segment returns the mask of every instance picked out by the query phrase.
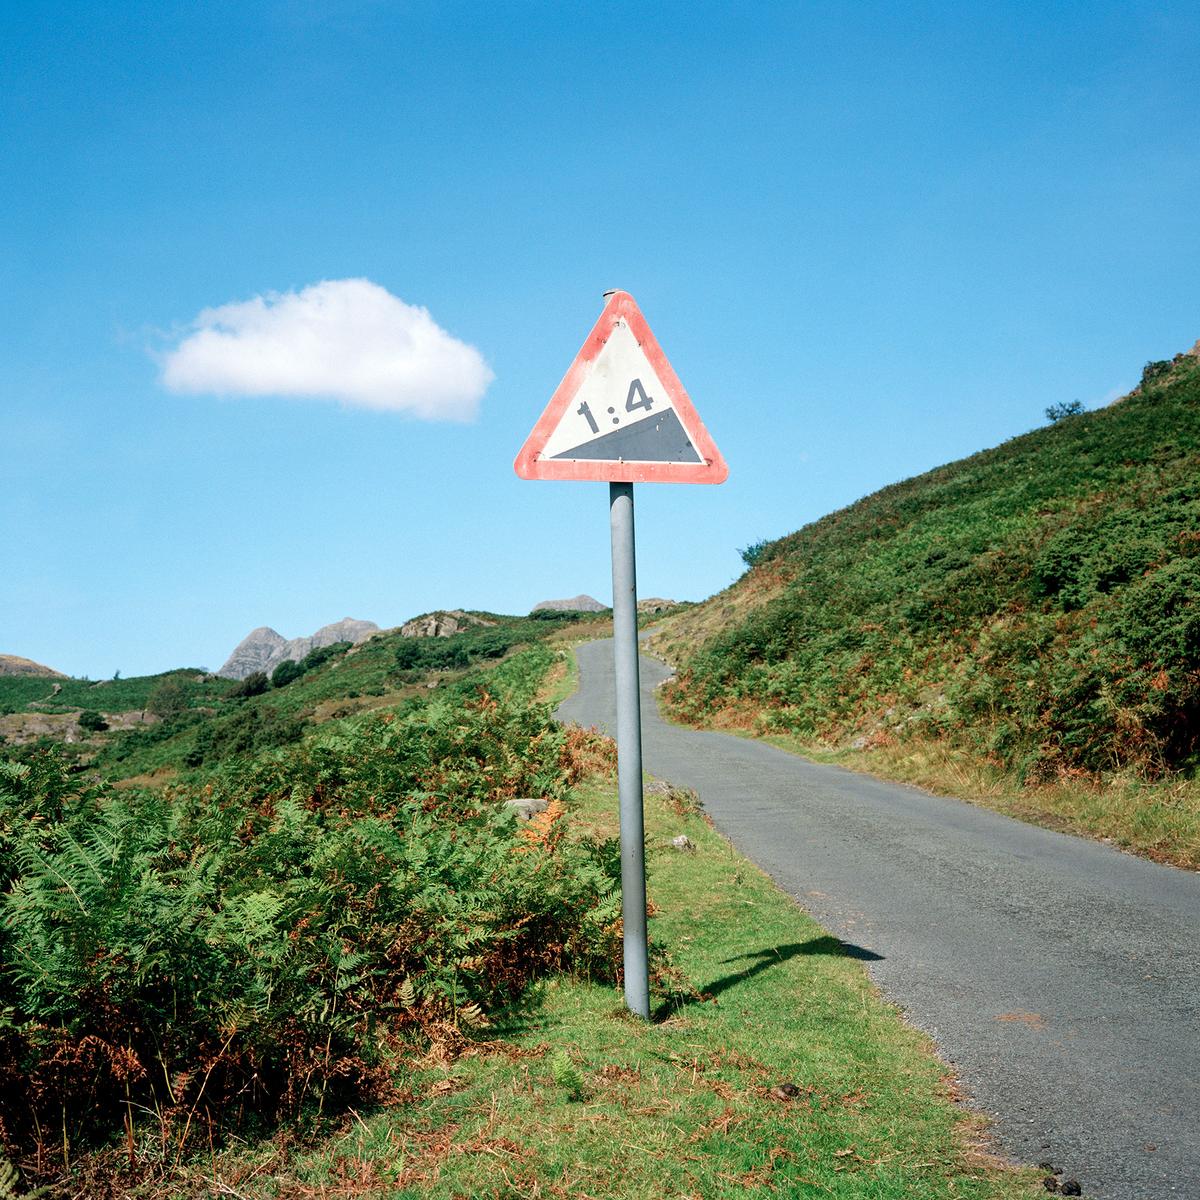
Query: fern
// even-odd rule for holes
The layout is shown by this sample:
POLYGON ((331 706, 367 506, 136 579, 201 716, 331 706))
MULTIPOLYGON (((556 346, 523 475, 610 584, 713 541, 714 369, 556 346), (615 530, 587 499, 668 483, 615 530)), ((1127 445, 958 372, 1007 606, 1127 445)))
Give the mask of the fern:
POLYGON ((551 1059, 551 1072, 554 1082, 566 1091, 568 1100, 575 1101, 583 1100, 584 1092, 584 1081, 581 1073, 565 1051, 558 1051, 551 1059))
POLYGON ((17 1200, 18 1193, 17 1188, 19 1177, 15 1168, 5 1158, 0 1158, 0 1200, 17 1200))
POLYGON ((539 974, 562 967, 611 979, 617 857, 589 843, 563 840, 552 854, 526 843, 501 811, 503 795, 562 791, 562 736, 545 711, 524 704, 525 675, 517 673, 491 697, 456 696, 403 722, 367 716, 353 728, 294 750, 228 766, 202 786, 178 786, 166 795, 115 793, 75 775, 54 755, 19 763, 0 757, 0 1039, 13 1064, 0 1093, 0 1125, 19 1141, 66 1121, 72 1141, 106 1137, 131 1112, 205 1105, 214 1122, 250 1121, 360 1096, 397 1033, 427 1020, 454 1020, 465 1030, 487 1028, 487 1012, 510 1002, 539 974))

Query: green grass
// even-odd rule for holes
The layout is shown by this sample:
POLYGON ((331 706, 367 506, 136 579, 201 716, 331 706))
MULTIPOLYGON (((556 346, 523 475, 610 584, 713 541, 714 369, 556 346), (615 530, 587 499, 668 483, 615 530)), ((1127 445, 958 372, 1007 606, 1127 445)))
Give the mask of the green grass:
MULTIPOLYGON (((926 1042, 877 996, 856 953, 821 930, 757 869, 738 854, 677 796, 647 796, 654 940, 671 951, 672 990, 657 989, 657 1021, 647 1025, 625 1014, 615 989, 565 977, 543 984, 536 1003, 500 1020, 482 1044, 434 1047, 422 1067, 401 1078, 402 1101, 392 1110, 352 1116, 339 1133, 298 1153, 272 1144, 233 1152, 196 1171, 232 1191, 257 1197, 334 1197, 367 1194, 393 1198, 557 1196, 610 1198, 783 1196, 863 1198, 1030 1197, 1039 1194, 1030 1172, 1006 1169, 978 1150, 979 1123, 953 1103, 951 1083, 926 1042), (679 832, 693 839, 694 854, 663 848, 679 832), (796 1088, 792 1100, 771 1092, 785 1084, 796 1088)), ((615 800, 610 785, 580 788, 569 815, 575 830, 615 833, 615 800)))

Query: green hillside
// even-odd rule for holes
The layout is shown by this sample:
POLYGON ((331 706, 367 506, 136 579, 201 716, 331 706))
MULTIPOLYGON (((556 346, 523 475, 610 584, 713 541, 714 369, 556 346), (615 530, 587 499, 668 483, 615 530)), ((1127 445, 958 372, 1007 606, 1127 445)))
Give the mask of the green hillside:
POLYGON ((322 724, 386 706, 407 711, 436 696, 462 697, 474 693, 478 670, 542 642, 562 629, 603 619, 566 613, 563 617, 515 617, 484 613, 490 624, 449 637, 407 638, 396 632, 380 634, 355 647, 345 642, 316 649, 299 663, 284 663, 270 679, 258 675, 237 683, 192 669, 106 681, 15 677, 0 679, 0 716, 9 720, 0 730, 0 747, 7 729, 13 752, 39 749, 71 732, 78 740, 58 748, 113 782, 131 779, 159 783, 181 772, 212 769, 231 756, 249 756, 295 743, 322 724), (19 730, 48 730, 37 740, 18 735, 19 730), (43 717, 67 719, 67 723, 47 724, 43 717))
POLYGON ((155 675, 96 681, 84 679, 44 676, 16 676, 0 677, 0 713, 17 713, 32 706, 40 711, 62 713, 78 709, 95 709, 113 713, 145 709, 156 690, 167 680, 173 680, 186 689, 192 701, 199 704, 220 699, 230 688, 229 682, 209 675, 198 669, 183 668, 155 675))
MULTIPOLYGON (((656 644, 681 667, 667 702, 680 719, 739 725, 811 745, 878 753, 881 770, 917 747, 942 746, 1027 788, 1074 781, 1092 785, 1113 778, 1177 781, 1192 776, 1200 753, 1200 361, 1195 352, 1146 366, 1142 383, 1125 399, 1103 410, 1072 415, 990 450, 889 487, 784 538, 747 550, 752 567, 732 588, 670 623, 656 644)), ((1169 858, 1180 848, 1158 847, 1169 858)))

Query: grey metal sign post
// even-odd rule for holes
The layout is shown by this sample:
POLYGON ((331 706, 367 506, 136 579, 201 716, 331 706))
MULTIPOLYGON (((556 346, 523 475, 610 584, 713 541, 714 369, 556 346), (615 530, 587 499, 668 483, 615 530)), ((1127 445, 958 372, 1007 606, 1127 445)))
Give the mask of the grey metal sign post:
POLYGON ((614 656, 617 727, 619 812, 620 822, 624 980, 624 994, 627 1007, 639 1016, 649 1019, 649 990, 644 847, 643 777, 642 758, 633 483, 615 482, 609 484, 612 563, 614 656))
POLYGON ((649 1003, 641 734, 633 491, 634 482, 721 483, 729 470, 633 298, 623 291, 605 292, 605 308, 514 462, 516 473, 525 479, 609 482, 610 498, 623 925, 624 995, 629 1010, 648 1019, 649 1003))

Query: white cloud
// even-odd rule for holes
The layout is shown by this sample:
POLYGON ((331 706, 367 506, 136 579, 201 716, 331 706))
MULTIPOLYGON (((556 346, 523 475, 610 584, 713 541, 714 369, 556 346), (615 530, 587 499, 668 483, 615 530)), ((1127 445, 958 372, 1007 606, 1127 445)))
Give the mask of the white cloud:
POLYGON ((171 391, 230 395, 328 398, 369 409, 401 411, 423 419, 466 421, 476 416, 479 400, 495 376, 478 350, 445 332, 423 307, 409 305, 367 278, 322 281, 296 292, 274 293, 201 311, 180 343, 162 357, 162 381, 171 391))

